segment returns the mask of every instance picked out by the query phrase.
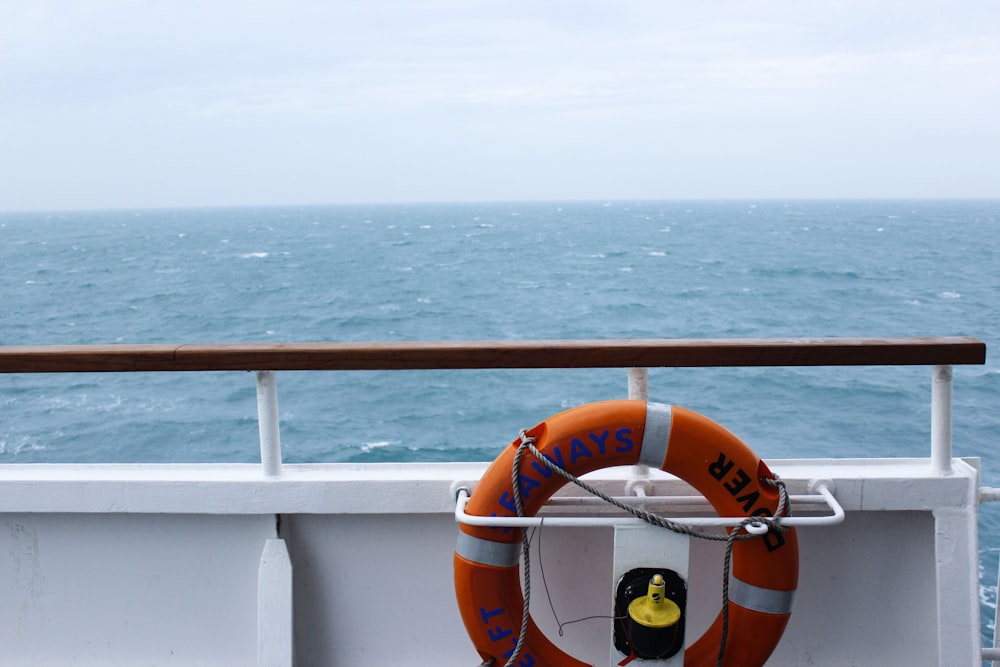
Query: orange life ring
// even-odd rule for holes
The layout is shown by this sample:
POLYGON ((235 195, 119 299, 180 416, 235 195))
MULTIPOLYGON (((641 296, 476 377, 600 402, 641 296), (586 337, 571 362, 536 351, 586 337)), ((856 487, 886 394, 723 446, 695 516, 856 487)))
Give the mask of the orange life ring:
MULTIPOLYGON (((643 464, 669 472, 689 483, 712 504, 720 517, 772 516, 779 505, 779 491, 762 480, 775 478, 762 460, 740 439, 710 418, 683 408, 632 400, 615 400, 584 405, 556 414, 528 431, 538 449, 552 461, 576 476, 611 466, 643 464)), ((798 578, 798 549, 795 529, 734 543, 728 612, 729 624, 724 665, 746 667, 762 666, 778 643, 788 621, 798 578)), ((462 525, 454 560, 455 585, 459 608, 470 638, 481 657, 501 667, 513 652, 521 625, 523 599, 519 575, 520 530, 462 525)), ((475 488, 465 511, 474 516, 516 516, 511 475, 514 456, 520 441, 515 441, 498 456, 475 488)), ((520 464, 520 483, 524 516, 532 516, 567 481, 527 454, 520 464)), ((588 667, 553 644, 529 617, 528 632, 517 663, 522 667, 588 667)), ((722 611, 707 631, 685 649, 684 667, 710 667, 716 665, 722 632, 722 611)))

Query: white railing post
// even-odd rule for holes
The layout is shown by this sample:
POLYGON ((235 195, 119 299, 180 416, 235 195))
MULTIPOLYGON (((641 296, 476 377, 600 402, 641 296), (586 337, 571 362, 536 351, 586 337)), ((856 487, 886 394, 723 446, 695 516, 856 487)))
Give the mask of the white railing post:
POLYGON ((628 370, 628 399, 648 400, 648 369, 639 367, 630 367, 628 370))
POLYGON ((272 371, 258 371, 256 375, 257 383, 257 396, 258 418, 261 458, 264 475, 268 477, 277 477, 281 475, 282 456, 281 449, 276 379, 276 373, 272 371))
POLYGON ((935 365, 933 368, 931 418, 931 461, 932 469, 936 474, 946 475, 951 473, 952 451, 952 367, 948 365, 935 365))
MULTIPOLYGON (((643 367, 629 367, 628 372, 628 399, 648 401, 648 369, 643 367)), ((638 464, 633 466, 631 478, 626 484, 626 492, 641 496, 647 495, 647 489, 650 473, 648 466, 638 464)))

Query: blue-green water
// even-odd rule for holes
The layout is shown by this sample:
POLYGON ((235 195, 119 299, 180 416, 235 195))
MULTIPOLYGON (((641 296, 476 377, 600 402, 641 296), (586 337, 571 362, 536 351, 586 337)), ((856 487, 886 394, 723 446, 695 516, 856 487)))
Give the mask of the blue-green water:
MULTIPOLYGON (((1000 201, 759 202, 647 202, 409 205, 0 214, 0 344, 582 338, 974 335, 988 342, 987 365, 955 368, 955 454, 984 457, 984 484, 1000 486, 1000 365, 994 352, 1000 342, 1000 201)), ((571 405, 625 395, 624 370, 279 373, 282 439, 287 462, 490 460, 519 430, 571 405)), ((254 461, 258 456, 254 375, 240 373, 0 375, 0 463, 73 462, 254 461)), ((651 398, 703 411, 741 436, 765 458, 808 456, 924 456, 929 450, 930 370, 905 368, 661 369, 650 373, 651 398)), ((984 508, 984 604, 994 605, 1000 512, 984 508)))

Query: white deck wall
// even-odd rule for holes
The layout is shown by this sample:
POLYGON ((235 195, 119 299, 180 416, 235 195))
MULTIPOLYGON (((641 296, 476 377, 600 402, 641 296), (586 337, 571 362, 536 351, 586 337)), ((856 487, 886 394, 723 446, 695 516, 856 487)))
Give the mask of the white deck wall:
MULTIPOLYGON (((485 466, 477 464, 284 466, 280 479, 262 479, 256 466, 4 466, 0 476, 0 665, 251 665, 257 663, 259 567, 265 543, 278 535, 276 516, 291 559, 296 664, 301 666, 474 665, 479 663, 459 620, 452 587, 452 557, 457 529, 452 512, 452 482, 477 480, 485 466)), ((770 462, 799 494, 809 479, 827 479, 849 514, 840 527, 800 528, 801 575, 791 623, 770 665, 979 665, 976 544, 952 544, 964 523, 975 520, 977 471, 964 461, 955 461, 952 475, 935 477, 927 461, 770 462), (968 647, 967 637, 938 639, 938 599, 942 585, 948 592, 949 625, 975 627, 977 646, 968 647)), ((547 582, 562 621, 607 611, 613 535, 609 528, 544 529, 541 539, 547 582)), ((697 541, 692 548, 688 638, 696 637, 718 610, 721 548, 697 541)), ((607 661, 610 621, 598 620, 567 626, 565 638, 558 638, 537 570, 533 615, 549 635, 577 657, 600 664, 607 661)), ((654 470, 656 493, 689 493, 687 486, 654 470)), ((598 472, 596 483, 619 491, 627 471, 598 472)))

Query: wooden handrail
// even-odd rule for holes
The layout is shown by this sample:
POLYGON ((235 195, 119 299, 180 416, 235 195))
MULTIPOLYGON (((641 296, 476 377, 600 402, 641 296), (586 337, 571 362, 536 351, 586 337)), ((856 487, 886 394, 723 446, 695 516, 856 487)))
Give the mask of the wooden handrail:
POLYGON ((982 341, 969 337, 925 337, 913 338, 676 339, 344 342, 34 346, 0 346, 0 373, 195 371, 243 370, 361 370, 662 367, 829 366, 985 364, 986 347, 982 341))

